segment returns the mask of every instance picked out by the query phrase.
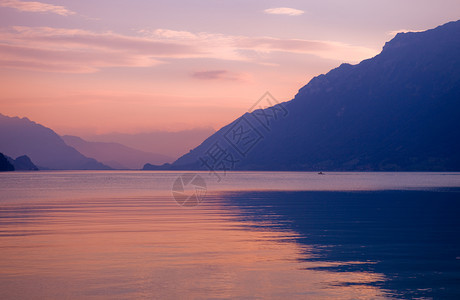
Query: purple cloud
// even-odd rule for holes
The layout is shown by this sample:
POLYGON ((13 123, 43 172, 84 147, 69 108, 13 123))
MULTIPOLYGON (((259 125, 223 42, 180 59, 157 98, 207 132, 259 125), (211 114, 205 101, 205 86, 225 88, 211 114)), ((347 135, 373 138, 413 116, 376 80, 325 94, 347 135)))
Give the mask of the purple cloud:
POLYGON ((211 70, 207 71, 201 71, 193 72, 191 76, 197 79, 206 80, 238 80, 240 79, 238 75, 225 70, 211 70))
POLYGON ((64 16, 68 16, 76 13, 67 9, 63 6, 58 6, 50 4, 39 2, 20 1, 16 0, 0 0, 0 6, 5 7, 12 8, 24 12, 32 12, 49 13, 53 13, 64 16))

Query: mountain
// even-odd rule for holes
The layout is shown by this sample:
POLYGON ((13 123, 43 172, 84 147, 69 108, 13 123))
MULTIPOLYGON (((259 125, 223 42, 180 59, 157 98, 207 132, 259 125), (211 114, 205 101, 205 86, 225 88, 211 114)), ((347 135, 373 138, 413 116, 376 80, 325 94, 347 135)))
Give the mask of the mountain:
POLYGON ((31 121, 26 118, 10 117, 0 114, 0 152, 12 157, 26 155, 42 169, 46 169, 93 170, 109 169, 111 168, 91 158, 86 157, 73 148, 67 145, 53 130, 31 121))
MULTIPOLYGON (((83 138, 88 141, 103 142, 115 142, 136 149, 146 152, 159 154, 174 158, 175 159, 181 156, 184 152, 194 148, 200 144, 205 139, 216 132, 211 128, 195 128, 193 129, 173 132, 163 131, 158 131, 132 134, 124 133, 113 133, 89 136, 84 136, 83 138)), ((154 160, 149 162, 156 163, 154 160)), ((149 161, 147 160, 144 163, 149 161)))
POLYGON ((15 159, 12 158, 7 156, 6 157, 9 163, 14 166, 14 170, 19 171, 19 170, 24 171, 38 171, 39 169, 31 160, 28 156, 24 155, 23 155, 21 156, 20 156, 15 159))
POLYGON ((293 100, 263 109, 258 109, 245 114, 207 139, 199 146, 177 160, 170 166, 146 166, 146 168, 184 169, 301 170, 351 170, 460 171, 460 21, 455 21, 424 32, 399 33, 384 46, 380 54, 356 65, 344 64, 326 74, 315 77, 308 84, 301 88, 293 100))
POLYGON ((13 165, 14 164, 11 164, 7 157, 2 153, 0 153, 0 172, 7 171, 14 171, 15 169, 13 165))
POLYGON ((31 161, 31 160, 28 156, 24 155, 23 156, 17 157, 14 161, 15 170, 27 170, 36 171, 40 169, 31 161))
POLYGON ((173 161, 173 158, 164 155, 146 152, 131 148, 118 143, 100 142, 90 142, 75 136, 66 135, 61 137, 66 144, 74 148, 85 156, 92 157, 105 164, 115 169, 141 169, 145 162, 148 161, 153 162, 158 164, 173 161))

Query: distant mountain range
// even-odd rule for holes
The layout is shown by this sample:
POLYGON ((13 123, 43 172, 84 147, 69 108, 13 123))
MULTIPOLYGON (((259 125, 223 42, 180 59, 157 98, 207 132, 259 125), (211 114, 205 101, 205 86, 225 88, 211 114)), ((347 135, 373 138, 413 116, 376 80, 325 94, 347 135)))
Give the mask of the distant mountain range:
POLYGON ((11 157, 16 157, 26 155, 41 169, 56 169, 85 170, 91 170, 112 169, 92 158, 86 157, 73 148, 67 145, 53 130, 31 121, 26 118, 10 117, 0 114, 0 152, 11 157))
POLYGON ((357 65, 344 64, 324 75, 317 76, 301 89, 293 100, 273 106, 267 105, 247 113, 208 138, 202 144, 180 158, 171 165, 158 166, 147 164, 144 169, 162 169, 255 170, 353 170, 460 171, 460 20, 423 32, 398 33, 390 42, 386 43, 380 54, 357 65))
MULTIPOLYGON (((30 170, 34 168, 25 160, 29 159, 31 164, 35 166, 32 161, 41 169, 70 170, 96 170, 119 169, 141 169, 145 162, 160 164, 175 160, 172 156, 144 151, 115 142, 88 141, 79 137, 66 135, 61 137, 51 129, 36 123, 26 118, 10 117, 0 114, 0 152, 3 152, 12 165, 17 159, 16 170, 30 170), (12 157, 18 157, 15 161, 12 157)), ((128 143, 136 145, 142 148, 150 149, 157 148, 165 152, 175 152, 189 145, 198 144, 198 137, 211 134, 213 129, 194 129, 180 132, 158 132, 134 134, 110 134, 97 136, 102 140, 119 139, 128 143)))
POLYGON ((216 132, 211 128, 195 128, 193 129, 173 132, 163 131, 158 131, 139 133, 112 133, 87 136, 82 137, 87 141, 92 142, 98 142, 119 143, 128 147, 140 150, 144 152, 158 154, 174 158, 172 159, 168 159, 162 162, 157 162, 157 160, 146 160, 142 163, 148 162, 155 163, 171 162, 181 156, 184 152, 196 147, 205 139, 216 132))
POLYGON ((146 161, 154 162, 158 164, 168 162, 172 162, 174 158, 164 155, 141 151, 118 143, 108 142, 89 142, 79 137, 66 135, 61 137, 67 145, 71 146, 86 156, 94 158, 108 166, 109 166, 115 169, 141 169, 146 161))

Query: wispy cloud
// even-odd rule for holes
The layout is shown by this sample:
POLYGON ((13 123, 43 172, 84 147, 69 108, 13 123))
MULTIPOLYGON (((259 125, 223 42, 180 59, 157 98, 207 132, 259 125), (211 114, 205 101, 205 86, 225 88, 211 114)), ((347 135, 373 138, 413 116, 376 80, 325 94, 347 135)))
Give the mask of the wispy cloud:
MULTIPOLYGON (((261 64, 277 64, 271 60, 271 54, 276 52, 314 55, 323 58, 349 62, 355 62, 376 55, 377 50, 330 41, 322 41, 295 39, 282 39, 270 37, 258 37, 236 36, 201 32, 197 33, 160 29, 152 31, 144 30, 140 32, 142 36, 130 36, 107 32, 98 33, 84 30, 43 27, 24 27, 19 26, 0 30, 0 67, 27 69, 57 72, 94 72, 107 67, 151 67, 174 59, 193 58, 202 58, 238 61, 261 64)), ((242 79, 240 75, 220 70, 213 70, 193 73, 193 77, 201 79, 214 79, 236 80, 242 79)))
POLYGON ((266 9, 263 11, 267 14, 288 15, 291 16, 298 16, 304 14, 304 11, 297 9, 285 7, 277 7, 279 8, 274 8, 266 9))
POLYGON ((233 73, 226 70, 210 70, 206 71, 199 71, 192 73, 192 77, 197 79, 206 80, 228 80, 233 81, 242 79, 240 78, 242 77, 238 74, 233 73))
POLYGON ((376 50, 363 47, 350 45, 338 42, 330 41, 309 40, 297 39, 283 39, 268 37, 261 37, 249 38, 241 38, 236 41, 239 48, 248 49, 263 53, 278 52, 282 52, 304 54, 314 55, 326 59, 331 59, 350 62, 356 62, 365 58, 371 57, 377 54, 376 50))
POLYGON ((105 67, 149 67, 162 63, 160 58, 188 57, 199 54, 199 50, 192 46, 172 42, 120 35, 109 32, 103 33, 96 33, 89 31, 74 29, 64 29, 45 27, 21 27, 17 26, 9 29, 0 31, 0 66, 14 68, 59 72, 70 72, 74 73, 95 72, 105 67))
POLYGON ((6 7, 16 9, 20 11, 27 12, 35 12, 48 13, 52 13, 64 16, 68 16, 76 13, 70 10, 69 10, 63 6, 58 6, 50 4, 39 2, 35 2, 12 0, 0 0, 0 7, 6 7))
POLYGON ((182 31, 175 31, 163 29, 158 29, 151 32, 143 31, 143 33, 153 38, 179 41, 189 43, 195 45, 199 45, 203 52, 207 53, 208 57, 233 60, 251 60, 255 58, 265 56, 273 52, 278 52, 308 54, 318 56, 327 59, 331 59, 350 62, 355 62, 376 55, 378 52, 374 49, 337 42, 331 41, 310 40, 298 39, 284 39, 269 37, 258 37, 236 36, 207 33, 203 32, 199 33, 194 33, 182 31))

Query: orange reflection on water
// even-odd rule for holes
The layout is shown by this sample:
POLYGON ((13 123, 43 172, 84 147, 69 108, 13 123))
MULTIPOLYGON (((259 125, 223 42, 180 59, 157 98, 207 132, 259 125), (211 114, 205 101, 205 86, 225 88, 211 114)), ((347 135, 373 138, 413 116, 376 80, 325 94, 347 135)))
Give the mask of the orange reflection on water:
POLYGON ((219 197, 208 197, 205 203, 193 209, 182 209, 169 196, 143 197, 117 197, 113 195, 108 198, 83 198, 71 200, 51 201, 44 199, 18 204, 3 204, 0 209, 0 295, 2 299, 37 298, 170 298, 331 298, 358 299, 383 298, 386 294, 367 283, 385 280, 381 275, 365 272, 335 272, 311 269, 330 265, 334 263, 305 261, 311 249, 295 242, 296 233, 272 229, 269 225, 261 228, 252 225, 261 225, 238 219, 238 210, 220 207, 219 197))

